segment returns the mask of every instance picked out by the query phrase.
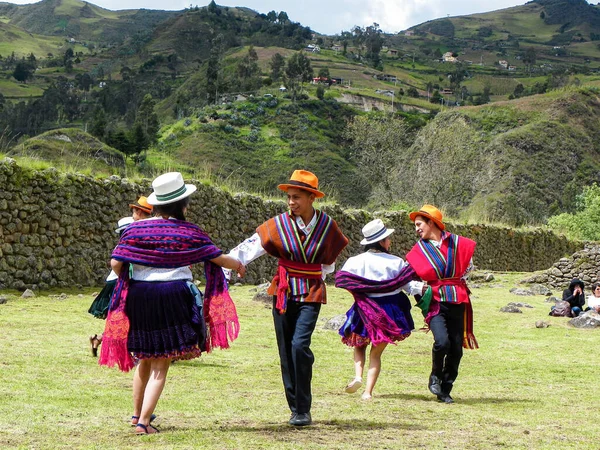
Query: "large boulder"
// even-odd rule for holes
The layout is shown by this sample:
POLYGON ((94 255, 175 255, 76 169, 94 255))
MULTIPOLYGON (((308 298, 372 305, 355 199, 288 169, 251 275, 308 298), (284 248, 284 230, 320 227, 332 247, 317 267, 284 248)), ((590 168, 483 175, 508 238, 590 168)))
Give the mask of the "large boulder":
POLYGON ((578 328, 593 328, 600 327, 600 315, 594 311, 589 311, 577 317, 572 319, 568 323, 572 326, 578 328))
POLYGON ((552 294, 551 290, 547 287, 541 284, 532 284, 529 289, 536 295, 541 295, 548 296, 552 295, 552 294))
POLYGON ((518 307, 511 303, 509 303, 509 304, 501 308, 500 307, 500 312, 513 313, 522 313, 521 309, 518 308, 518 307))

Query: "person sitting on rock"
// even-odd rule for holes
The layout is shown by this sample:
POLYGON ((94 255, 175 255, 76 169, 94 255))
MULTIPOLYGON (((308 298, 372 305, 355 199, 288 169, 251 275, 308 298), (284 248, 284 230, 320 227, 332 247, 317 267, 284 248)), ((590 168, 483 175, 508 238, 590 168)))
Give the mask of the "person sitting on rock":
POLYGON ((577 279, 573 279, 570 284, 568 288, 563 291, 562 300, 568 302, 571 308, 571 316, 576 317, 582 312, 585 304, 584 285, 584 281, 577 279))
POLYGON ((600 283, 597 282, 592 285, 592 293, 587 297, 588 306, 585 310, 586 312, 592 310, 596 312, 596 313, 600 313, 600 283))

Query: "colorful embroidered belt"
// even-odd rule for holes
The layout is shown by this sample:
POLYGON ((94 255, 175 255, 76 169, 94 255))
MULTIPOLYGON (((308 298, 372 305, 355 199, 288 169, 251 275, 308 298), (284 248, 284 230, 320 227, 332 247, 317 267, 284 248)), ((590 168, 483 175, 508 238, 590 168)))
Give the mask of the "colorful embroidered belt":
POLYGON ((306 280, 313 279, 322 279, 322 268, 321 264, 316 264, 302 263, 289 260, 279 259, 277 273, 274 278, 272 283, 267 292, 268 294, 277 296, 276 307, 280 314, 285 313, 287 305, 287 295, 290 291, 289 278, 298 278, 306 280))

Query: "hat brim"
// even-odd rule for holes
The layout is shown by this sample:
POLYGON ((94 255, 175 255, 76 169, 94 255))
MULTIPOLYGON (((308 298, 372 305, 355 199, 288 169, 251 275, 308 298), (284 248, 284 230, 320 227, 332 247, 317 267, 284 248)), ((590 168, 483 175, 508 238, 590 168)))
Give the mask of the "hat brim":
POLYGON ((147 199, 148 203, 149 204, 154 206, 158 205, 162 205, 174 203, 182 199, 187 197, 197 190, 196 185, 186 184, 186 191, 177 197, 165 201, 161 201, 156 198, 156 194, 154 192, 149 195, 147 199))
POLYGON ((313 193, 318 198, 322 198, 326 195, 324 193, 316 189, 309 188, 301 186, 289 184, 280 184, 277 188, 285 192, 290 188, 295 188, 307 191, 313 193))
POLYGON ((129 207, 139 209, 145 212, 150 214, 152 213, 152 209, 145 207, 139 204, 129 204, 129 207))
POLYGON ((115 229, 115 233, 117 233, 117 234, 121 232, 126 229, 129 224, 121 227, 119 227, 115 229))
POLYGON ((381 236, 374 240, 369 240, 365 238, 361 239, 360 245, 366 245, 378 242, 383 240, 389 236, 393 233, 394 233, 395 229, 387 229, 385 233, 381 236))
POLYGON ((416 218, 416 217, 420 216, 425 217, 430 219, 437 225, 439 229, 443 231, 445 227, 444 223, 430 215, 429 213, 422 211, 414 211, 409 214, 409 216, 410 220, 414 222, 416 218))

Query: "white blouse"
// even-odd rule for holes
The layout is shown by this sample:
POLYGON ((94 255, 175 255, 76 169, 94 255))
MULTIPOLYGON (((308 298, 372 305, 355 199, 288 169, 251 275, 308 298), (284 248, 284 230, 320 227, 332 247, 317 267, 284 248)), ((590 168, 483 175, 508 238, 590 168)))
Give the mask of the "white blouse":
MULTIPOLYGON (((341 270, 348 272, 373 281, 386 281, 394 278, 408 265, 402 258, 382 252, 370 252, 368 251, 348 259, 341 270)), ((419 281, 411 281, 398 289, 388 293, 373 293, 368 295, 368 297, 379 297, 391 295, 398 293, 402 290, 406 291, 410 295, 421 294, 424 283, 419 281)))

